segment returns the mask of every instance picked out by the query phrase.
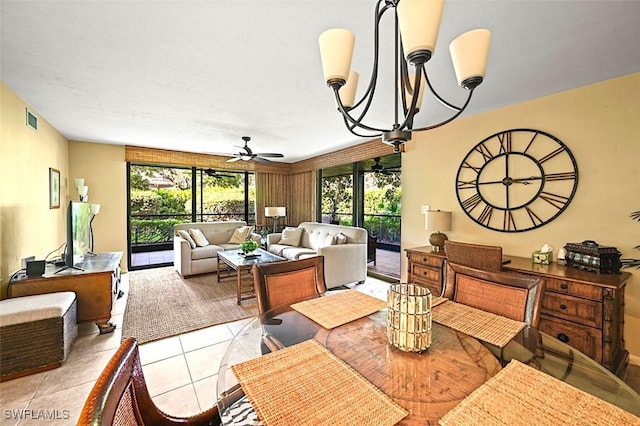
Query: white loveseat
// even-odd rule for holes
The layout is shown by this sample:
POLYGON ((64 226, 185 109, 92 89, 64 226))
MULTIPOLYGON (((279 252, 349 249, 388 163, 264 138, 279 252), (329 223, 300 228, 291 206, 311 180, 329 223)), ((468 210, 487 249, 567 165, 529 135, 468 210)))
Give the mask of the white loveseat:
POLYGON ((298 245, 281 244, 283 233, 276 233, 267 235, 267 251, 290 260, 301 259, 318 255, 324 255, 324 272, 327 288, 332 288, 355 282, 363 282, 367 275, 367 250, 368 234, 366 230, 362 228, 311 222, 304 222, 299 224, 297 228, 303 230, 298 245))
MULTIPOLYGON (((240 243, 228 243, 237 228, 247 227, 247 223, 243 221, 222 221, 220 222, 208 222, 186 223, 174 225, 174 266, 180 275, 187 276, 206 273, 217 272, 217 253, 224 250, 240 248, 240 243), (201 230, 208 244, 204 246, 197 246, 193 247, 191 242, 179 235, 179 231, 186 231, 188 234, 190 229, 197 229, 201 230)), ((251 239, 255 240, 260 244, 260 234, 251 233, 251 239)))

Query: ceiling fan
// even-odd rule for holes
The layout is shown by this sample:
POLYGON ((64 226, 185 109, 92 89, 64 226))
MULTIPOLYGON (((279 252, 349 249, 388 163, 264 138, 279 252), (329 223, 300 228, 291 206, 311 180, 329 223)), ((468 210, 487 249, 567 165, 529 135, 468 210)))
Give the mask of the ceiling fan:
POLYGON ((203 169, 203 172, 208 176, 216 178, 233 178, 237 176, 226 174, 220 173, 220 172, 210 168, 206 169, 203 169))
POLYGON ((242 138, 244 141, 244 147, 236 146, 244 150, 232 155, 235 157, 226 161, 229 162, 233 162, 241 160, 246 161, 254 160, 258 162, 265 163, 271 163, 272 161, 264 157, 277 158, 281 158, 285 155, 278 153, 255 153, 248 147, 248 143, 251 138, 247 136, 243 136, 242 138))
POLYGON ((380 157, 375 157, 374 160, 375 163, 371 166, 371 171, 375 173, 379 173, 387 175, 391 175, 396 171, 385 168, 381 163, 380 165, 380 157))

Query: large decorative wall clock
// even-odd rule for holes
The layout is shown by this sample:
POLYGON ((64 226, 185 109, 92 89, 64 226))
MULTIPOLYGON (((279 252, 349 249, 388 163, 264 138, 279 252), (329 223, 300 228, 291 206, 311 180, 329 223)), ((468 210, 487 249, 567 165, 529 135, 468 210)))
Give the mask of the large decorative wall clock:
POLYGON ((566 145, 556 137, 540 130, 528 129, 512 129, 499 132, 484 139, 471 149, 462 161, 457 174, 456 182, 457 198, 464 212, 474 221, 486 228, 502 232, 520 232, 539 228, 559 216, 567 207, 573 198, 578 185, 578 169, 574 156, 566 145))

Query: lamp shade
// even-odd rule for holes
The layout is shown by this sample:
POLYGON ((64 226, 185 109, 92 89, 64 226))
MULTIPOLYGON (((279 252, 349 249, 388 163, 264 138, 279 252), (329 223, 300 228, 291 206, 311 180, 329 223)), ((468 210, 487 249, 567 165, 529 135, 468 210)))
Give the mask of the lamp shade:
POLYGON ((333 80, 341 80, 345 82, 348 80, 355 41, 355 36, 351 31, 340 28, 335 28, 323 32, 319 37, 320 50, 324 76, 326 82, 333 80))
POLYGON ((286 216, 286 208, 284 207, 265 207, 265 217, 282 217, 286 216))
POLYGON ((82 185, 77 187, 78 191, 78 194, 82 197, 86 197, 88 193, 88 186, 82 185))
POLYGON ((340 88, 339 92, 340 94, 340 98, 342 102, 344 107, 352 107, 355 103, 356 92, 359 79, 359 74, 354 71, 350 71, 348 80, 344 86, 340 88))
MULTIPOLYGON (((421 79, 420 84, 420 89, 418 94, 418 98, 416 104, 416 109, 420 109, 424 93, 424 89, 426 85, 426 81, 424 76, 421 72, 420 75, 421 79)), ((409 108, 411 104, 413 97, 414 91, 408 87, 406 87, 405 92, 406 96, 407 108, 409 108)), ((412 87, 416 86, 415 85, 416 73, 409 73, 409 80, 412 87)))
POLYGON ((450 51, 457 79, 460 86, 465 87, 465 84, 468 80, 478 78, 483 79, 485 75, 490 44, 491 34, 489 30, 485 29, 477 29, 462 34, 452 41, 450 45, 450 51))
POLYGON ((84 182, 85 182, 84 178, 75 178, 74 181, 76 187, 84 186, 84 182))
POLYGON ((425 217, 425 230, 432 231, 451 231, 451 212, 436 210, 431 210, 426 212, 425 217))
POLYGON ((444 5, 444 0, 401 0, 396 7, 400 32, 405 56, 410 63, 411 54, 421 51, 427 51, 432 54, 435 50, 437 41, 441 18, 444 5))
POLYGON ((93 215, 95 215, 99 214, 100 208, 100 204, 90 204, 90 210, 93 215))

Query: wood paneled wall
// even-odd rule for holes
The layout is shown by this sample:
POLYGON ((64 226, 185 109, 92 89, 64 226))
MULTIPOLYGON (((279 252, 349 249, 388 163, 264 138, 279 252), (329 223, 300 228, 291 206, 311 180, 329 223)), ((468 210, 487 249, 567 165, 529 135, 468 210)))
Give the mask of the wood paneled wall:
POLYGON ((265 207, 286 207, 287 217, 279 221, 279 226, 285 223, 289 223, 289 218, 292 213, 292 207, 288 201, 288 194, 291 194, 290 176, 281 174, 259 173, 255 173, 256 197, 256 223, 269 226, 272 226, 272 219, 265 218, 264 213, 265 207))
POLYGON ((296 226, 302 222, 315 220, 316 201, 316 188, 317 174, 315 170, 291 175, 290 178, 291 185, 289 195, 289 205, 292 206, 290 215, 287 219, 287 223, 296 226))

